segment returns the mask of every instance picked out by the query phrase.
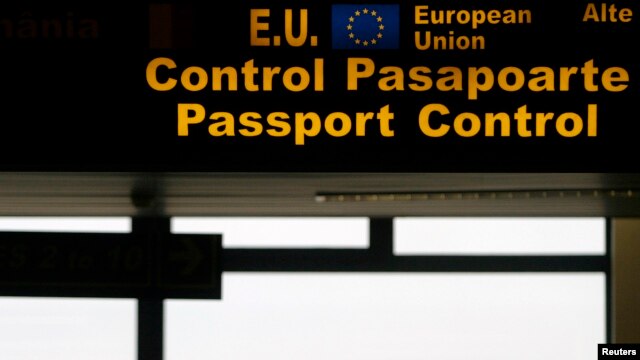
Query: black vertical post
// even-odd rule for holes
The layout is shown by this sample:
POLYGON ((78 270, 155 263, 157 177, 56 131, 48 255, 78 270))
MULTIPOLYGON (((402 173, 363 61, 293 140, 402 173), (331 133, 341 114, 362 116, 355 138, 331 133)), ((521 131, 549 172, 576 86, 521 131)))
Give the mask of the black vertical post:
POLYGON ((370 245, 369 250, 372 256, 376 259, 383 262, 391 260, 393 256, 393 218, 370 218, 370 245))
MULTIPOLYGON (((138 360, 163 360, 164 314, 164 299, 156 293, 152 291, 138 298, 138 360)), ((160 236, 169 236, 170 230, 170 220, 167 218, 134 218, 132 224, 132 232, 134 236, 143 238, 149 241, 149 247, 152 253, 149 257, 149 270, 153 275, 157 273, 159 264, 160 240, 160 236)), ((154 279, 157 277, 153 276, 150 278, 154 279)), ((153 284, 152 288, 158 284, 153 284)))
POLYGON ((164 312, 163 299, 153 298, 155 299, 141 298, 138 301, 138 360, 163 360, 164 312))
POLYGON ((613 300, 613 288, 612 290, 613 282, 613 261, 615 261, 613 250, 613 234, 612 219, 608 216, 605 220, 605 226, 606 252, 605 256, 607 260, 606 263, 605 275, 606 287, 606 306, 605 310, 606 312, 606 343, 610 344, 614 342, 613 319, 614 315, 613 300))

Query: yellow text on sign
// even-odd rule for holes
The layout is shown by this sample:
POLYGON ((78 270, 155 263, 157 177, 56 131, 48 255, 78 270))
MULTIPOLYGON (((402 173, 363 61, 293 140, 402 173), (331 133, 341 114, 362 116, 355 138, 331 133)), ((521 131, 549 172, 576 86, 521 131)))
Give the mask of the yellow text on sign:
MULTIPOLYGON (((391 122, 394 118, 394 114, 390 110, 389 105, 385 105, 376 112, 356 112, 354 116, 341 112, 332 112, 323 117, 315 112, 296 112, 292 115, 286 112, 271 112, 265 115, 257 112, 245 112, 235 115, 229 112, 217 111, 210 113, 207 129, 210 135, 214 137, 233 137, 237 135, 244 137, 254 137, 264 135, 275 137, 285 137, 293 135, 295 145, 305 145, 307 138, 313 138, 324 133, 332 137, 343 137, 351 134, 360 137, 366 136, 368 127, 376 127, 376 120, 380 135, 384 137, 394 137, 394 132, 391 128, 391 122)), ((191 128, 202 124, 207 117, 207 111, 203 105, 195 103, 179 103, 178 108, 178 136, 189 136, 191 128)))
MULTIPOLYGON (((281 46, 282 42, 282 35, 273 35, 270 29, 271 9, 251 9, 250 14, 250 46, 281 46)), ((308 27, 309 22, 308 13, 308 9, 300 9, 298 14, 299 22, 296 35, 294 29, 294 13, 293 9, 284 9, 284 37, 286 44, 292 47, 300 47, 306 44, 308 38, 310 46, 314 47, 318 45, 318 40, 317 36, 308 36, 308 27)))

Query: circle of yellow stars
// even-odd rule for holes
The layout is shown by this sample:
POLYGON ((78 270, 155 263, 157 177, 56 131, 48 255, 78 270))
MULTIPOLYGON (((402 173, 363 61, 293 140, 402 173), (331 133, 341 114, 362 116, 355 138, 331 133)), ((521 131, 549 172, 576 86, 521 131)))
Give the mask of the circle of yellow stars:
POLYGON ((346 28, 348 32, 348 37, 357 45, 367 47, 376 45, 383 37, 384 24, 382 23, 383 19, 376 10, 372 10, 367 8, 364 8, 359 10, 355 10, 353 15, 348 18, 348 24, 346 28), (377 27, 378 32, 373 38, 369 39, 360 39, 353 31, 354 25, 358 19, 363 16, 369 16, 373 17, 378 24, 377 27))

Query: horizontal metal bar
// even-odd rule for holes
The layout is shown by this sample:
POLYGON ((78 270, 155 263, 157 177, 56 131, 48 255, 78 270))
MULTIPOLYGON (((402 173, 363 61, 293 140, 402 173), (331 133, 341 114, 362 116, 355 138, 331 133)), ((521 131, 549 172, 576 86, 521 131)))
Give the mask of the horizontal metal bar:
POLYGON ((603 272, 607 271, 609 261, 606 256, 474 256, 381 256, 368 250, 286 249, 225 249, 223 253, 223 271, 238 272, 345 272, 603 272))

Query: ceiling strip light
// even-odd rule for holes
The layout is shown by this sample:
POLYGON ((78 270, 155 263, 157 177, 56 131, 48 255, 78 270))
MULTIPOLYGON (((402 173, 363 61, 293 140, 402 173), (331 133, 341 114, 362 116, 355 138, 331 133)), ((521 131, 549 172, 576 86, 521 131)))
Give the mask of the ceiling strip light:
POLYGON ((585 198, 604 199, 629 199, 640 198, 640 190, 626 189, 627 190, 613 189, 582 189, 578 190, 537 190, 515 191, 462 191, 440 192, 394 192, 372 193, 328 193, 318 192, 315 197, 316 202, 322 203, 329 202, 385 202, 408 201, 436 201, 459 200, 500 200, 523 199, 560 199, 564 198, 571 199, 585 198))

